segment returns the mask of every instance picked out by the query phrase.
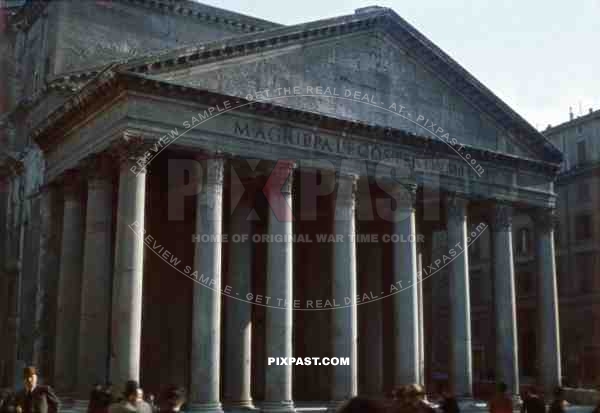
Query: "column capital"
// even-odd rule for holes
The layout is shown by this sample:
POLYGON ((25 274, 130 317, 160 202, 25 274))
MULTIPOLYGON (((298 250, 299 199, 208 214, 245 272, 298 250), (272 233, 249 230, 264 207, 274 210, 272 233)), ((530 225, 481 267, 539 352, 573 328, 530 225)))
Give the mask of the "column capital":
POLYGON ((220 155, 213 158, 206 159, 206 177, 207 186, 222 186, 224 181, 224 172, 225 158, 220 155))
POLYGON ((513 206, 507 203, 499 202, 494 205, 493 210, 492 224, 495 231, 508 230, 512 226, 513 216, 513 206))
POLYGON ((416 204, 418 184, 411 182, 402 182, 390 179, 386 179, 381 182, 378 182, 381 188, 388 193, 393 195, 394 199, 398 202, 397 209, 404 210, 409 209, 414 210, 416 204))
POLYGON ((152 146, 151 143, 140 136, 132 135, 128 133, 125 133, 122 139, 111 144, 107 152, 111 156, 119 163, 121 168, 125 167, 129 169, 134 173, 147 172, 147 165, 156 154, 154 154, 149 150, 152 146))
POLYGON ((358 184, 358 176, 354 174, 348 174, 340 172, 336 172, 337 190, 337 195, 336 202, 347 202, 354 203, 356 200, 358 184))
POLYGON ((466 209, 468 205, 468 200, 463 193, 452 192, 447 194, 446 199, 446 204, 448 216, 449 219, 458 219, 466 215, 466 209))
POLYGON ((554 229, 554 228, 558 223, 558 217, 555 208, 537 208, 532 215, 536 230, 542 232, 548 232, 554 229))
POLYGON ((271 189, 278 190, 284 194, 291 194, 294 184, 294 171, 297 165, 295 161, 291 160, 278 160, 275 164, 268 178, 269 183, 268 187, 271 189))

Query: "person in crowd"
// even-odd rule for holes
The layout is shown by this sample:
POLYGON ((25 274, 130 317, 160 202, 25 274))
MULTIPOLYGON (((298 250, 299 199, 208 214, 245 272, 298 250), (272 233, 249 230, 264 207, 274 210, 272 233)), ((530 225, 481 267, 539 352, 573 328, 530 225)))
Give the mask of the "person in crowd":
POLYGON ((14 403, 15 394, 8 388, 3 388, 5 389, 0 389, 0 413, 14 413, 15 408, 14 403))
POLYGON ((145 398, 146 402, 148 403, 150 407, 152 412, 156 412, 157 410, 156 402, 155 401, 155 397, 153 393, 148 393, 148 394, 145 398))
POLYGON ((123 399, 110 405, 109 409, 109 413, 138 413, 137 406, 139 385, 137 381, 133 380, 126 381, 125 387, 123 393, 123 399))
POLYGON ((442 400, 440 406, 441 411, 444 413, 459 413, 460 411, 459 406, 457 400, 451 392, 446 389, 442 390, 442 400))
POLYGON ((568 404, 564 397, 564 391, 561 387, 557 387, 554 391, 554 398, 549 407, 548 413, 564 413, 566 408, 568 404))
POLYGON ((338 413, 382 413, 387 411, 385 405, 378 401, 360 397, 354 397, 345 403, 338 409, 338 413))
POLYGON ((435 409, 425 400, 425 392, 422 386, 418 384, 401 385, 395 389, 392 394, 393 400, 393 411, 400 413, 434 413, 435 409))
POLYGON ((507 384, 501 382, 497 384, 497 391, 496 393, 490 402, 490 413, 512 413, 513 409, 513 402, 511 398, 507 394, 507 384))
POLYGON ((534 388, 529 388, 524 390, 522 397, 523 402, 521 406, 521 413, 546 413, 546 408, 544 400, 542 399, 534 388))
POLYGON ((184 389, 180 387, 174 386, 170 386, 165 389, 159 401, 160 413, 171 413, 182 412, 182 407, 186 400, 186 394, 184 389))
POLYGON ((99 407, 100 401, 100 397, 102 390, 102 385, 98 383, 94 385, 94 386, 90 392, 89 400, 88 404, 87 413, 101 413, 99 407))
POLYGON ((142 388, 138 388, 137 391, 137 397, 136 404, 137 412, 140 413, 153 413, 153 410, 151 406, 144 398, 144 392, 142 388))
POLYGON ((17 413, 57 413, 61 403, 51 387, 46 385, 38 385, 38 377, 37 370, 34 366, 24 367, 23 373, 24 383, 24 388, 15 394, 15 409, 17 413))

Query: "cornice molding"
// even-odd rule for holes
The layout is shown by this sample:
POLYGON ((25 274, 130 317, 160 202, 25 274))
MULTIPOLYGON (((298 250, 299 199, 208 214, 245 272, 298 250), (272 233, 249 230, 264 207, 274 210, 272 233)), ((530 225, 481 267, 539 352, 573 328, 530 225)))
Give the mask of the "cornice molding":
MULTIPOLYGON (((150 94, 182 99, 210 106, 214 106, 225 100, 240 101, 239 112, 272 117, 277 120, 290 121, 338 133, 359 135, 379 141, 410 146, 425 156, 433 156, 440 154, 455 156, 454 152, 440 139, 364 122, 339 119, 327 115, 309 112, 264 102, 250 102, 245 99, 168 83, 129 73, 117 73, 107 69, 79 93, 54 112, 32 132, 32 137, 43 150, 47 151, 59 140, 68 133, 73 125, 90 115, 126 89, 150 94)), ((514 168, 538 172, 554 176, 558 174, 560 165, 548 162, 526 158, 495 151, 465 146, 475 159, 481 162, 499 162, 514 168)))
MULTIPOLYGON (((211 23, 225 26, 243 33, 266 30, 282 26, 280 24, 214 7, 186 0, 111 0, 119 3, 141 7, 151 10, 158 11, 165 14, 178 15, 184 17, 197 19, 211 23)), ((47 6, 53 0, 34 0, 28 2, 14 13, 14 15, 10 16, 10 26, 12 30, 28 30, 31 26, 45 10, 47 6)))

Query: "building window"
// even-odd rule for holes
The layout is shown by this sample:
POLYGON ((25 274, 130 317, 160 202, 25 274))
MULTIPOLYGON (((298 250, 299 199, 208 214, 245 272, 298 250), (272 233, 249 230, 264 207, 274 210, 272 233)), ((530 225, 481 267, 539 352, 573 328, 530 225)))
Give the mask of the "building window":
POLYGON ((530 241, 531 243, 530 237, 531 237, 529 228, 522 228, 518 231, 517 248, 517 253, 524 256, 530 254, 530 241))
POLYGON ((582 182, 577 184, 577 198, 578 202, 587 202, 591 201, 590 191, 590 187, 589 183, 585 182, 582 182))
POLYGON ((581 142, 577 142, 577 164, 582 164, 586 162, 587 160, 586 142, 584 141, 579 141, 581 142))
POLYGON ((575 217, 575 236, 577 241, 589 240, 592 236, 592 216, 588 214, 582 214, 575 217))
POLYGON ((576 131, 577 129, 577 133, 579 134, 582 134, 583 133, 583 129, 582 125, 578 125, 576 131))

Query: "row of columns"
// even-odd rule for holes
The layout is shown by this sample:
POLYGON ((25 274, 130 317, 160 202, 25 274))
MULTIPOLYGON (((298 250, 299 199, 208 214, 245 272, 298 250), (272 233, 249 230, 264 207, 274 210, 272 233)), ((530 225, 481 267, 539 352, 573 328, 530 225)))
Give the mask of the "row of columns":
MULTIPOLYGON (((80 393, 87 390, 101 372, 109 371, 112 383, 139 378, 141 334, 143 260, 144 240, 129 227, 135 222, 144 223, 146 181, 145 169, 134 174, 130 170, 135 161, 127 156, 121 157, 115 242, 114 249, 112 243, 113 186, 106 157, 100 156, 94 160, 87 187, 87 208, 83 211, 76 178, 69 177, 66 181, 58 304, 56 355, 56 383, 70 390, 80 383, 80 393), (80 297, 71 293, 81 291, 80 297)), ((211 288, 195 283, 193 297, 190 406, 192 410, 220 412, 221 366, 221 243, 210 242, 196 245, 194 268, 214 281, 211 288)), ((267 255, 266 295, 287 299, 287 307, 266 309, 266 354, 270 357, 293 357, 292 338, 293 263, 292 238, 292 164, 279 162, 272 175, 274 182, 266 190, 269 206, 268 235, 281 235, 290 242, 269 243, 267 255)), ((451 379, 456 395, 467 397, 472 395, 472 371, 467 219, 467 200, 457 195, 450 195, 447 200, 449 245, 460 252, 450 263, 451 323, 451 379)), ((416 242, 394 243, 393 275, 406 289, 393 297, 394 382, 399 383, 423 383, 421 363, 423 351, 419 301, 416 242)), ((497 205, 494 226, 495 313, 498 330, 498 365, 500 376, 514 394, 518 394, 518 357, 516 337, 514 270, 510 224, 511 206, 497 205)), ((230 407, 251 407, 251 305, 231 299, 225 312, 225 377, 223 393, 230 407)), ((356 175, 339 175, 333 235, 343 235, 346 242, 333 243, 332 284, 333 298, 355 297, 357 290, 356 243, 350 235, 356 232, 356 175)), ((547 387, 560 383, 560 368, 555 273, 551 225, 540 224, 537 255, 541 258, 539 290, 542 333, 542 364, 547 387)), ((358 392, 357 306, 351 306, 332 311, 332 355, 350 358, 350 366, 333 366, 331 389, 332 409, 358 392)), ((224 159, 207 159, 207 185, 202 186, 197 201, 195 232, 220 237, 222 233, 224 159)), ((266 366, 263 411, 293 411, 292 388, 292 366, 266 366)), ((393 232, 404 239, 416 239, 415 186, 408 189, 409 196, 397 205, 393 232)), ((234 242, 229 283, 242 291, 250 287, 250 245, 234 242)), ((232 231, 248 232, 248 222, 243 208, 231 218, 232 231)))

